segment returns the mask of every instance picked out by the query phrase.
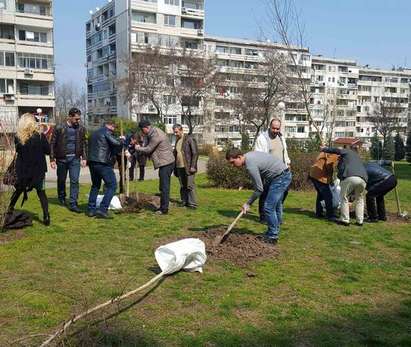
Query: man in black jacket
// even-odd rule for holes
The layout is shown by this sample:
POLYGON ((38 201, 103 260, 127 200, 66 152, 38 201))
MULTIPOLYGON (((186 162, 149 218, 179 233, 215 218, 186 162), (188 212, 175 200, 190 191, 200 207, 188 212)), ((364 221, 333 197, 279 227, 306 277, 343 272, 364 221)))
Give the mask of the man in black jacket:
POLYGON ((70 109, 68 119, 64 124, 56 126, 53 132, 50 145, 51 149, 50 158, 50 164, 52 169, 57 169, 57 181, 58 199, 62 205, 66 205, 66 183, 67 173, 69 173, 70 185, 70 192, 69 209, 74 212, 81 213, 77 203, 79 191, 79 185, 80 167, 85 167, 87 158, 86 153, 86 129, 80 125, 81 110, 74 108, 70 109))
POLYGON ((104 126, 92 134, 89 141, 89 152, 88 161, 91 175, 92 185, 89 196, 87 216, 92 217, 96 216, 99 218, 109 218, 107 211, 111 201, 115 193, 117 187, 116 178, 113 168, 116 154, 120 152, 124 143, 125 138, 122 135, 118 140, 113 134, 116 125, 111 121, 107 121, 104 126), (100 189, 102 179, 105 184, 105 191, 103 199, 100 204, 99 208, 97 209, 96 204, 97 196, 100 189))
MULTIPOLYGON (((369 162, 366 166, 366 170, 368 175, 367 190, 366 201, 368 218, 367 222, 378 222, 378 220, 386 221, 386 214, 384 196, 390 191, 395 188, 397 184, 397 180, 393 173, 385 169, 376 162, 369 162)), ((386 163, 390 165, 390 162, 386 163)))
POLYGON ((173 127, 173 131, 177 139, 175 145, 174 153, 175 159, 175 173, 180 182, 180 193, 182 204, 187 207, 193 209, 197 208, 195 185, 195 173, 197 172, 198 150, 195 139, 190 135, 184 135, 183 128, 180 124, 175 124, 173 127))
POLYGON ((349 202, 348 198, 353 193, 355 197, 355 207, 356 221, 358 226, 362 226, 364 218, 364 199, 366 192, 366 183, 368 179, 368 176, 363 163, 357 152, 351 149, 327 148, 323 147, 321 152, 337 154, 340 156, 338 164, 338 177, 341 181, 341 215, 338 223, 348 227, 350 222, 349 209, 349 202))

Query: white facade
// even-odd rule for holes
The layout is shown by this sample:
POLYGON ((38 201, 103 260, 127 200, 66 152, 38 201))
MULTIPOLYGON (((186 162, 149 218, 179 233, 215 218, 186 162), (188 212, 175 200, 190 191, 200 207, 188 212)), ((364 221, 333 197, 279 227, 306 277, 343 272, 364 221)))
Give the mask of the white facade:
MULTIPOLYGON (((276 43, 208 36, 204 35, 204 0, 113 0, 93 14, 86 28, 87 40, 88 96, 89 122, 97 125, 102 118, 116 115, 135 120, 156 115, 154 106, 147 105, 137 108, 126 101, 119 91, 117 81, 127 77, 127 62, 132 55, 148 45, 164 47, 186 47, 214 57, 220 74, 256 75, 255 65, 264 59, 264 50, 271 49, 285 52, 286 47, 276 43)), ((285 111, 278 110, 275 116, 284 118, 283 131, 287 137, 299 139, 310 139, 316 131, 316 127, 333 137, 358 137, 366 142, 374 135, 375 127, 369 120, 371 113, 378 103, 390 100, 400 103, 405 108, 401 116, 401 131, 405 133, 409 110, 411 71, 396 71, 372 69, 360 66, 353 60, 335 59, 311 55, 308 49, 292 48, 294 60, 310 90, 310 112, 314 125, 310 121, 303 103, 295 100, 285 100, 285 111)), ((238 117, 230 106, 230 100, 236 97, 236 83, 227 80, 216 89, 215 97, 207 101, 207 107, 202 101, 196 111, 199 121, 195 131, 201 142, 223 145, 228 139, 238 145, 241 140, 238 117)), ((164 121, 169 132, 173 123, 182 123, 180 105, 172 101, 164 115, 164 121)))
POLYGON ((13 131, 19 116, 27 112, 35 113, 40 107, 44 116, 50 119, 53 115, 55 105, 54 84, 54 55, 53 30, 52 1, 40 0, 0 0, 0 7, 0 122, 7 131, 13 131))
MULTIPOLYGON (((88 96, 89 123, 97 125, 104 118, 116 115, 135 120, 157 114, 153 107, 147 106, 137 110, 120 95, 116 82, 127 77, 127 62, 133 54, 146 45, 169 47, 182 46, 193 49, 202 49, 204 32, 204 0, 114 0, 92 14, 91 19, 86 25, 87 46, 88 96)), ((175 107, 170 107, 164 121, 173 125, 176 121, 181 122, 181 118, 175 119, 178 112, 177 104, 175 107)))

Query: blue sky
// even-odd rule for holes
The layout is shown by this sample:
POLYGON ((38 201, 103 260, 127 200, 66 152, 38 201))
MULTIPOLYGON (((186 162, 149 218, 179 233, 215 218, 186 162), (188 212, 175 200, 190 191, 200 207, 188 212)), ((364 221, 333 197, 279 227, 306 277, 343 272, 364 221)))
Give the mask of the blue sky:
MULTIPOLYGON (((368 64, 374 67, 411 66, 411 33, 410 26, 411 0, 296 0, 297 5, 301 10, 301 14, 305 27, 305 40, 312 53, 331 57, 346 58, 357 60, 361 64, 368 64)), ((55 50, 57 74, 56 78, 60 81, 73 81, 81 87, 85 85, 85 23, 89 17, 89 10, 105 4, 107 0, 55 0, 54 5, 55 27, 55 50)), ((258 38, 259 34, 258 25, 265 19, 263 0, 206 0, 206 34, 242 38, 258 38)))

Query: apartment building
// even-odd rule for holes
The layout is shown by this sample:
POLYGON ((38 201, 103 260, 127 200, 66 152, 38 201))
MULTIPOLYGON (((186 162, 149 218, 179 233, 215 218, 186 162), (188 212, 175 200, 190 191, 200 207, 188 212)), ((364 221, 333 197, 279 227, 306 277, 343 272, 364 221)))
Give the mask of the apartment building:
MULTIPOLYGON (((127 76, 127 62, 140 50, 148 45, 163 47, 185 47, 189 49, 199 50, 203 49, 204 33, 204 0, 116 0, 109 2, 104 6, 93 11, 91 18, 86 24, 87 75, 88 105, 88 120, 91 125, 97 125, 105 118, 116 115, 135 120, 145 117, 149 118, 156 114, 154 107, 147 105, 142 108, 134 107, 133 103, 127 102, 121 94, 117 82, 127 76)), ((176 118, 177 110, 177 105, 167 111, 164 121, 168 124, 173 124, 181 119, 176 118)))
POLYGON ((54 72, 53 18, 52 11, 52 0, 0 0, 0 122, 7 131, 14 131, 18 117, 27 112, 35 113, 38 108, 42 109, 43 120, 52 117, 55 105, 54 84, 55 79, 54 72))
MULTIPOLYGON (((142 95, 136 96, 136 102, 127 102, 119 89, 119 81, 127 77, 129 60, 147 46, 164 48, 183 47, 211 57, 215 60, 218 73, 224 77, 215 91, 215 95, 206 102, 202 99, 195 111, 198 120, 194 132, 200 142, 223 146, 228 140, 239 146, 241 140, 239 115, 232 107, 231 101, 238 97, 238 86, 244 76, 258 87, 264 79, 259 74, 257 67, 264 59, 265 51, 274 50, 289 56, 288 48, 277 43, 210 36, 204 34, 204 0, 109 0, 105 6, 94 11, 86 25, 88 102, 88 118, 91 125, 97 125, 106 117, 119 116, 135 120, 156 116, 155 107, 149 103, 142 103, 138 100, 142 95)), ((308 85, 310 99, 309 108, 311 116, 311 121, 301 100, 285 99, 285 109, 274 110, 272 115, 283 117, 283 133, 288 137, 302 140, 312 138, 318 127, 327 137, 358 137, 367 143, 375 132, 375 126, 369 119, 383 103, 399 104, 403 109, 399 115, 402 134, 404 135, 410 111, 410 92, 411 70, 382 70, 359 66, 356 61, 311 55, 308 49, 292 47, 293 60, 290 64, 290 78, 297 78, 296 69, 302 73, 298 76, 308 85)), ((162 117, 170 134, 172 125, 185 122, 181 117, 181 108, 174 95, 163 95, 169 106, 162 117)), ((251 141, 253 132, 250 128, 251 141)))
MULTIPOLYGON (((222 147, 229 140, 235 145, 241 145, 240 121, 242 116, 232 106, 233 99, 239 98, 238 88, 245 81, 249 81, 257 88, 264 89, 264 82, 266 78, 263 71, 257 67, 264 60, 268 51, 275 51, 279 54, 284 54, 284 59, 288 59, 287 47, 277 43, 260 41, 206 36, 204 41, 206 53, 214 58, 218 67, 218 71, 221 76, 214 98, 207 105, 207 119, 209 131, 208 142, 222 147)), ((289 121, 283 123, 285 131, 297 138, 308 138, 310 129, 308 125, 306 113, 303 105, 295 100, 288 100, 285 111, 280 109, 274 110, 273 115, 289 121)), ((295 48, 291 49, 295 61, 289 61, 290 68, 296 64, 302 72, 301 76, 309 85, 311 77, 311 56, 306 48, 295 48)), ((251 143, 254 135, 254 129, 247 129, 251 143)), ((290 77, 296 77, 294 73, 290 70, 290 77)))

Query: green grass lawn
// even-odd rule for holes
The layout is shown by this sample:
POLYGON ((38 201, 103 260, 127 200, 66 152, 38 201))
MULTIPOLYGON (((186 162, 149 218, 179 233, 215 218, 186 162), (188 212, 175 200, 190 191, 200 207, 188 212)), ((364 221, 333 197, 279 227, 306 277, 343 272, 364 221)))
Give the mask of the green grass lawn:
MULTIPOLYGON (((182 272, 167 278, 143 299, 115 318, 88 330, 88 335, 67 345, 101 346, 411 346, 411 224, 397 223, 366 224, 363 228, 352 226, 348 228, 314 219, 312 214, 300 209, 313 209, 315 197, 313 192, 301 193, 291 192, 286 202, 285 219, 278 247, 280 252, 277 259, 250 264, 245 268, 239 268, 229 263, 209 260, 203 274, 182 272), (247 276, 252 271, 256 276, 247 276)), ((157 217, 151 212, 129 215, 116 215, 112 221, 98 220, 76 215, 57 205, 55 189, 50 191, 52 227, 46 228, 38 221, 13 240, 0 245, 0 346, 9 346, 10 342, 24 336, 50 332, 74 314, 126 291, 136 288, 154 276, 155 261, 153 251, 162 240, 176 239, 211 226, 229 224, 251 192, 220 190, 208 187, 205 176, 198 176, 198 191, 200 207, 196 212, 175 207, 168 216, 157 217)), ((401 163, 398 167, 399 189, 403 208, 411 212, 411 166, 401 163)), ((264 226, 256 222, 256 210, 253 206, 253 213, 240 221, 237 227, 253 233, 263 233, 264 226)), ((156 193, 159 182, 152 181, 135 184, 140 191, 156 193)), ((26 208, 41 216, 40 209, 35 193, 31 193, 26 208)), ((388 211, 396 212, 394 194, 387 197, 388 211)), ((178 198, 178 181, 173 177, 172 197, 178 198)), ((87 187, 81 187, 81 207, 85 208, 87 187)), ((26 341, 22 345, 36 345, 43 339, 39 337, 26 341)), ((16 233, 9 232, 8 239, 16 233)))

